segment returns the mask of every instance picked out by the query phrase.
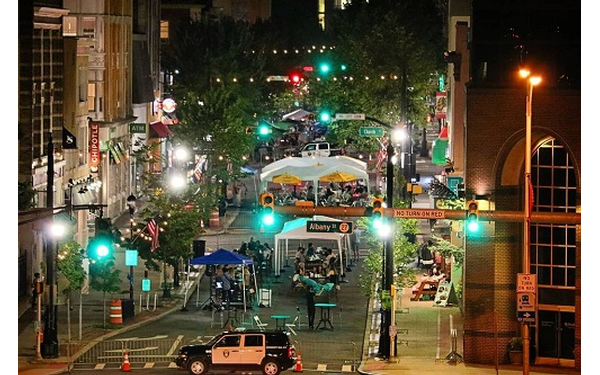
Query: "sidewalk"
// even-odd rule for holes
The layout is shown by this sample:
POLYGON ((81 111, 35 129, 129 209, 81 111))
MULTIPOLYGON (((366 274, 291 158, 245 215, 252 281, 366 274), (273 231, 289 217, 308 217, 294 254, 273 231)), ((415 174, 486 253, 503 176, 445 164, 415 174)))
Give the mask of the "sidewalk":
MULTIPOLYGON (((464 364, 457 355, 457 363, 450 363, 446 360, 451 348, 448 336, 448 316, 453 326, 458 332, 456 354, 463 355, 462 342, 463 320, 459 307, 439 308, 427 301, 410 301, 411 290, 407 287, 400 307, 410 309, 410 314, 399 314, 396 319, 398 327, 407 329, 408 333, 398 337, 398 352, 396 357, 389 360, 378 360, 369 350, 373 347, 369 344, 377 339, 372 332, 378 332, 379 316, 377 301, 370 301, 366 314, 363 351, 360 363, 355 370, 362 375, 428 374, 460 375, 490 374, 523 374, 521 366, 502 365, 498 367, 464 364), (436 314, 439 323, 437 327, 429 322, 435 322, 436 314), (401 344, 402 339, 407 341, 406 345, 401 344)), ((70 370, 69 357, 62 355, 58 358, 39 361, 34 361, 32 355, 22 355, 22 352, 31 353, 35 340, 32 322, 19 335, 18 373, 22 375, 45 375, 66 373, 70 370)), ((166 315, 177 311, 182 307, 180 291, 175 291, 172 299, 164 299, 152 314, 144 312, 139 313, 132 319, 125 322, 121 328, 110 332, 100 329, 85 336, 86 339, 99 338, 107 338, 158 319, 166 315)), ((575 370, 550 367, 530 366, 530 375, 553 374, 580 374, 575 370)), ((206 228, 205 236, 224 234, 228 226, 236 217, 233 209, 220 228, 206 228)), ((128 213, 114 221, 121 227, 128 225, 128 213)), ((414 206, 425 207, 428 203, 428 197, 425 193, 414 206)), ((59 340, 63 345, 68 341, 61 332, 59 340)))
MULTIPOLYGON (((29 308, 29 300, 19 301, 18 357, 18 373, 22 375, 46 375, 66 373, 72 368, 68 356, 64 353, 68 337, 59 329, 59 343, 60 353, 59 358, 35 360, 36 341, 34 325, 34 314, 29 308)), ((181 287, 177 291, 172 291, 172 297, 160 299, 155 311, 151 313, 147 311, 137 312, 134 317, 124 322, 121 328, 110 331, 101 328, 85 327, 83 338, 88 341, 99 339, 106 339, 110 337, 160 318, 181 308, 185 292, 183 282, 181 287)), ((214 228, 206 227, 203 236, 211 236, 223 234, 227 231, 228 225, 235 219, 237 212, 233 211, 228 213, 225 217, 221 217, 221 226, 214 228)), ((129 213, 126 212, 112 222, 114 226, 121 229, 126 228, 129 224, 129 213)), ((71 315, 74 322, 77 318, 76 307, 71 315)), ((58 314, 59 326, 64 326, 62 320, 62 314, 58 314)), ((160 281, 155 277, 151 277, 153 283, 158 286, 160 281)), ((71 337, 77 337, 77 332, 73 332, 71 337)), ((85 311, 86 318, 92 312, 85 311)), ((75 357, 78 353, 69 353, 75 357)), ((79 348, 83 352, 87 348, 79 348)), ((186 289, 193 290, 193 286, 186 289)), ((197 277, 194 282, 201 278, 197 277)))

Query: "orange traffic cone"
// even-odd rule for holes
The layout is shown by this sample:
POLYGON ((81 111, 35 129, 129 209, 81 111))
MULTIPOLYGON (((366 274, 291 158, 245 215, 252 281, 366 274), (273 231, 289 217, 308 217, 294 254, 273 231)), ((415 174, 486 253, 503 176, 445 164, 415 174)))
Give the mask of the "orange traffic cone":
POLYGON ((300 351, 297 356, 297 358, 295 366, 293 370, 295 372, 301 372, 303 371, 301 359, 301 356, 300 351))
POLYGON ((124 353, 123 363, 121 367, 121 370, 127 372, 131 371, 130 363, 129 360, 128 353, 126 350, 124 353))

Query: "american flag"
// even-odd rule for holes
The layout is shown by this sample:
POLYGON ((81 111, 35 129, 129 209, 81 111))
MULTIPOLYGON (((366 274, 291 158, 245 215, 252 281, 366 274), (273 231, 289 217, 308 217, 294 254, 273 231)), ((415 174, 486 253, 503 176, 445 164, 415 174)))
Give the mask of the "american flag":
POLYGON ((378 151, 375 167, 376 170, 381 171, 381 170, 383 163, 387 161, 387 149, 383 147, 378 151))
POLYGON ((155 219, 152 219, 147 225, 148 231, 151 236, 152 240, 151 245, 151 251, 153 252, 159 247, 159 243, 158 234, 159 234, 158 227, 157 223, 155 219))

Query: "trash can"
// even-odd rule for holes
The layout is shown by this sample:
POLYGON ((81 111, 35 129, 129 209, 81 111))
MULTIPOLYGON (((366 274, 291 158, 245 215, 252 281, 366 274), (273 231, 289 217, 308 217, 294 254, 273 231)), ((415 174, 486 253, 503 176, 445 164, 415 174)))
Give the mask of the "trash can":
POLYGON ((133 300, 129 299, 123 299, 121 300, 122 308, 122 317, 123 321, 126 321, 135 317, 135 305, 133 300))

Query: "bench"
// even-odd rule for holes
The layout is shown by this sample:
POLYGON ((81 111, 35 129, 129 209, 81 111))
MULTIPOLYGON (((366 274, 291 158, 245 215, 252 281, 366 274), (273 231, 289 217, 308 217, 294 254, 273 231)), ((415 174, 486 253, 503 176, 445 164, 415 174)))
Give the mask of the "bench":
POLYGON ((434 299, 437 292, 439 281, 424 281, 422 280, 419 285, 417 289, 412 291, 413 295, 411 299, 413 301, 421 301, 423 296, 431 296, 430 300, 434 299))

